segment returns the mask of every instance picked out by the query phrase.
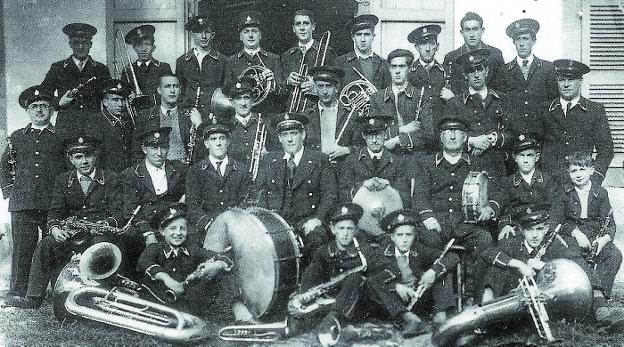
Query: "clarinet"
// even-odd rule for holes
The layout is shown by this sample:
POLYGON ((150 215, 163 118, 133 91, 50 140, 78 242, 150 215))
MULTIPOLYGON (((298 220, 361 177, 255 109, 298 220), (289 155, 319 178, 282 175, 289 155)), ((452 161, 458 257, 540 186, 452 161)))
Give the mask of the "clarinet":
MULTIPOLYGON (((188 153, 187 164, 191 164, 192 161, 194 148, 196 144, 197 134, 197 129, 196 127, 193 123, 191 126, 189 138, 188 148, 188 153)), ((198 85, 196 93, 194 108, 197 109, 199 105, 201 93, 201 87, 202 86, 198 85)))
POLYGON ((16 157, 16 153, 14 149, 12 141, 10 136, 6 138, 7 142, 8 159, 7 162, 9 166, 9 178, 10 184, 14 184, 16 179, 16 165, 17 161, 16 157))
POLYGON ((544 256, 549 246, 555 239, 559 234, 559 232, 562 226, 560 223, 550 235, 546 242, 541 245, 534 258, 537 258, 539 261, 544 256))
POLYGON ((593 242, 591 243, 593 244, 590 252, 587 258, 587 263, 593 266, 594 270, 597 265, 596 261, 596 257, 598 252, 598 245, 596 242, 599 238, 605 235, 611 223, 612 219, 612 214, 613 210, 612 207, 607 215, 606 215, 603 223, 593 242))
MULTIPOLYGON (((425 289, 424 285, 419 285, 416 290, 416 294, 412 299, 409 304, 407 308, 409 312, 417 302, 422 296, 424 293, 426 289, 425 289)), ((434 264, 441 261, 448 252, 456 240, 454 238, 449 241, 440 255, 434 262, 434 264)))

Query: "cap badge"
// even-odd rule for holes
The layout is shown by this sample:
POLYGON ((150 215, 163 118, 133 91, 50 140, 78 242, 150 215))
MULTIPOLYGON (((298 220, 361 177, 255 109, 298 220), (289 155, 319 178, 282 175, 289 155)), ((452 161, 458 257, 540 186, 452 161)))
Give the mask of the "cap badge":
POLYGON ((473 55, 469 55, 468 58, 469 61, 472 62, 476 59, 475 58, 473 55))
POLYGON ((121 89, 122 89, 122 85, 121 84, 117 84, 116 88, 121 89))
POLYGON ((249 22, 253 19, 249 16, 247 16, 246 21, 249 22))
POLYGON ((519 22, 518 21, 516 24, 515 22, 515 26, 518 30, 521 26, 519 22))
POLYGON ((198 18, 197 21, 200 25, 203 25, 204 23, 204 19, 202 18, 198 18))
POLYGON ((38 96, 40 93, 38 89, 35 89, 34 94, 36 96, 38 96))
POLYGON ((400 223, 401 222, 405 220, 405 216, 403 214, 399 214, 397 217, 397 219, 400 223))
POLYGON ((524 141, 525 140, 525 136, 526 135, 522 134, 517 138, 521 141, 524 141))
POLYGON ((153 134, 154 138, 159 139, 160 138, 160 134, 161 133, 157 132, 153 134))
POLYGON ((341 209, 341 214, 347 214, 348 212, 348 208, 345 206, 344 205, 341 209))
POLYGON ((172 208, 170 208, 169 214, 168 218, 170 218, 174 216, 176 213, 177 215, 177 210, 172 208))
POLYGON ((526 211, 527 214, 530 214, 534 212, 530 209, 532 208, 527 208, 526 211))
POLYGON ((426 34, 428 31, 428 29, 427 28, 423 28, 422 32, 424 33, 422 34, 426 34))
POLYGON ((369 124, 370 125, 374 125, 375 123, 375 119, 371 118, 371 120, 370 118, 368 122, 369 124))
POLYGON ((84 139, 81 137, 78 138, 78 143, 81 144, 83 144, 84 143, 84 139))
POLYGON ((213 117, 211 120, 213 125, 216 124, 217 124, 217 120, 216 117, 213 117))
POLYGON ((242 84, 239 82, 240 83, 236 83, 235 87, 238 89, 242 88, 242 84))
POLYGON ((138 36, 141 36, 143 34, 141 29, 137 29, 136 32, 138 36))
POLYGON ((290 117, 287 113, 284 117, 285 120, 289 120, 290 118, 290 117))

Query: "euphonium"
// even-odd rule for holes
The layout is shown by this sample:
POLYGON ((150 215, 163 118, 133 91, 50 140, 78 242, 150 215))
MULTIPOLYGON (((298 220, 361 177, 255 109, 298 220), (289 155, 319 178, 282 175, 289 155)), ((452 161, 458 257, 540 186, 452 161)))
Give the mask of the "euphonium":
POLYGON ((89 247, 80 258, 75 257, 65 266, 55 284, 53 298, 55 316, 60 320, 66 317, 67 313, 160 338, 181 342, 190 342, 200 340, 207 336, 204 330, 206 324, 203 320, 195 316, 140 298, 127 288, 123 292, 118 288, 106 289, 97 280, 108 278, 117 270, 121 260, 121 253, 118 247, 110 243, 102 242, 89 247))
POLYGON ((263 102, 271 91, 275 89, 276 85, 275 77, 271 79, 267 79, 262 75, 267 69, 261 58, 259 54, 256 54, 260 62, 260 65, 256 65, 250 66, 246 68, 242 71, 238 77, 241 78, 245 76, 252 78, 257 82, 253 89, 253 93, 252 97, 253 99, 252 106, 255 106, 263 102))
MULTIPOLYGON (((548 337, 548 316, 560 318, 566 317, 571 319, 582 318, 587 315, 591 308, 592 302, 592 287, 587 275, 579 265, 568 259, 556 259, 547 263, 538 274, 534 285, 527 281, 522 280, 519 290, 475 307, 466 309, 456 316, 449 319, 432 334, 432 341, 435 345, 444 346, 451 344, 460 336, 465 333, 492 323, 516 319, 530 312, 537 326, 541 325, 546 332, 544 336, 550 340, 553 336, 548 337)), ((538 332, 542 335, 542 331, 538 326, 538 332)))

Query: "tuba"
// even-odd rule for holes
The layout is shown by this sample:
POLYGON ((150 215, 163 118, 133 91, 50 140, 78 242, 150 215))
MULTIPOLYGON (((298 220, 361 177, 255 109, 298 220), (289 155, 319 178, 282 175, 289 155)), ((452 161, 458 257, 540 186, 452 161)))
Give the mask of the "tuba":
POLYGON ((89 247, 80 257, 75 257, 65 266, 54 285, 53 300, 54 315, 60 320, 74 315, 96 321, 131 330, 148 335, 163 339, 185 343, 203 339, 207 336, 204 330, 206 325, 204 321, 197 317, 148 300, 141 299, 135 291, 125 288, 114 287, 110 289, 104 288, 98 280, 109 279, 115 273, 121 261, 121 252, 118 247, 110 243, 102 242, 89 247))
POLYGON ((457 338, 466 333, 494 322, 517 320, 519 316, 523 316, 530 313, 540 336, 550 341, 554 340, 548 324, 549 315, 559 318, 581 319, 590 312, 592 301, 592 287, 588 277, 581 267, 573 261, 565 259, 556 259, 547 263, 538 274, 535 281, 525 278, 521 280, 518 290, 507 295, 466 310, 448 320, 433 333, 432 342, 438 346, 445 346, 453 343, 457 338))
POLYGON ((268 69, 261 59, 259 54, 257 52, 257 56, 260 62, 260 65, 256 65, 250 66, 246 68, 240 73, 239 78, 246 77, 252 78, 256 81, 256 85, 253 90, 252 98, 253 98, 252 106, 255 106, 263 102, 267 97, 270 92, 276 88, 276 83, 275 78, 271 79, 266 79, 263 75, 264 71, 268 70, 268 69))
POLYGON ((212 113, 217 116, 224 118, 228 118, 229 116, 234 114, 234 107, 229 99, 223 92, 221 88, 216 88, 211 97, 210 104, 210 108, 212 113))

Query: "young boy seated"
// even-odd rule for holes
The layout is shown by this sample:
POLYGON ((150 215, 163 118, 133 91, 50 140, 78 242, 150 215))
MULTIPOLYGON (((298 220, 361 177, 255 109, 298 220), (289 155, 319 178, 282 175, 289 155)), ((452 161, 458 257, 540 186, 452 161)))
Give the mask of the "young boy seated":
MULTIPOLYGON (((536 165, 540 158, 540 144, 531 134, 519 136, 514 143, 513 152, 513 158, 517 166, 517 170, 513 175, 503 178, 498 186, 502 199, 503 211, 498 219, 499 232, 498 239, 506 238, 511 235, 515 236, 519 228, 518 223, 511 218, 529 207, 546 201, 554 207, 560 206, 563 189, 559 181, 550 174, 537 169, 536 165)), ((551 220, 556 221, 560 218, 551 211, 551 220)))
POLYGON ((140 256, 138 263, 138 270, 145 274, 143 282, 162 303, 166 303, 182 310, 192 311, 199 313, 219 296, 222 281, 217 277, 220 273, 230 270, 233 265, 232 260, 224 254, 217 254, 187 242, 187 234, 188 222, 186 205, 182 203, 174 203, 156 213, 150 222, 150 226, 161 233, 163 241, 148 245, 140 256), (195 272, 199 266, 203 269, 200 274, 195 272))
POLYGON ((410 210, 404 209, 390 213, 381 220, 381 228, 390 235, 392 243, 386 247, 383 255, 385 267, 383 271, 368 277, 365 286, 370 299, 380 306, 384 312, 394 319, 403 323, 402 336, 408 338, 427 333, 427 326, 420 317, 433 311, 433 320, 435 325, 443 323, 446 319, 446 312, 454 307, 452 281, 448 275, 460 260, 455 253, 448 253, 439 260, 442 250, 432 248, 415 241, 418 220, 410 210), (410 311, 409 304, 417 295, 422 295, 410 311))
MULTIPOLYGON (((561 207, 566 221, 561 231, 574 237, 586 255, 587 260, 595 264, 595 269, 600 280, 604 295, 604 298, 598 300, 598 305, 604 305, 604 301, 610 297, 615 277, 622 262, 622 252, 612 243, 616 230, 608 194, 604 188, 592 182, 590 178, 594 172, 594 164, 591 155, 587 153, 576 152, 567 158, 570 181, 564 187, 563 203, 561 207)), ((599 310, 596 317, 599 321, 602 317, 599 310)))

